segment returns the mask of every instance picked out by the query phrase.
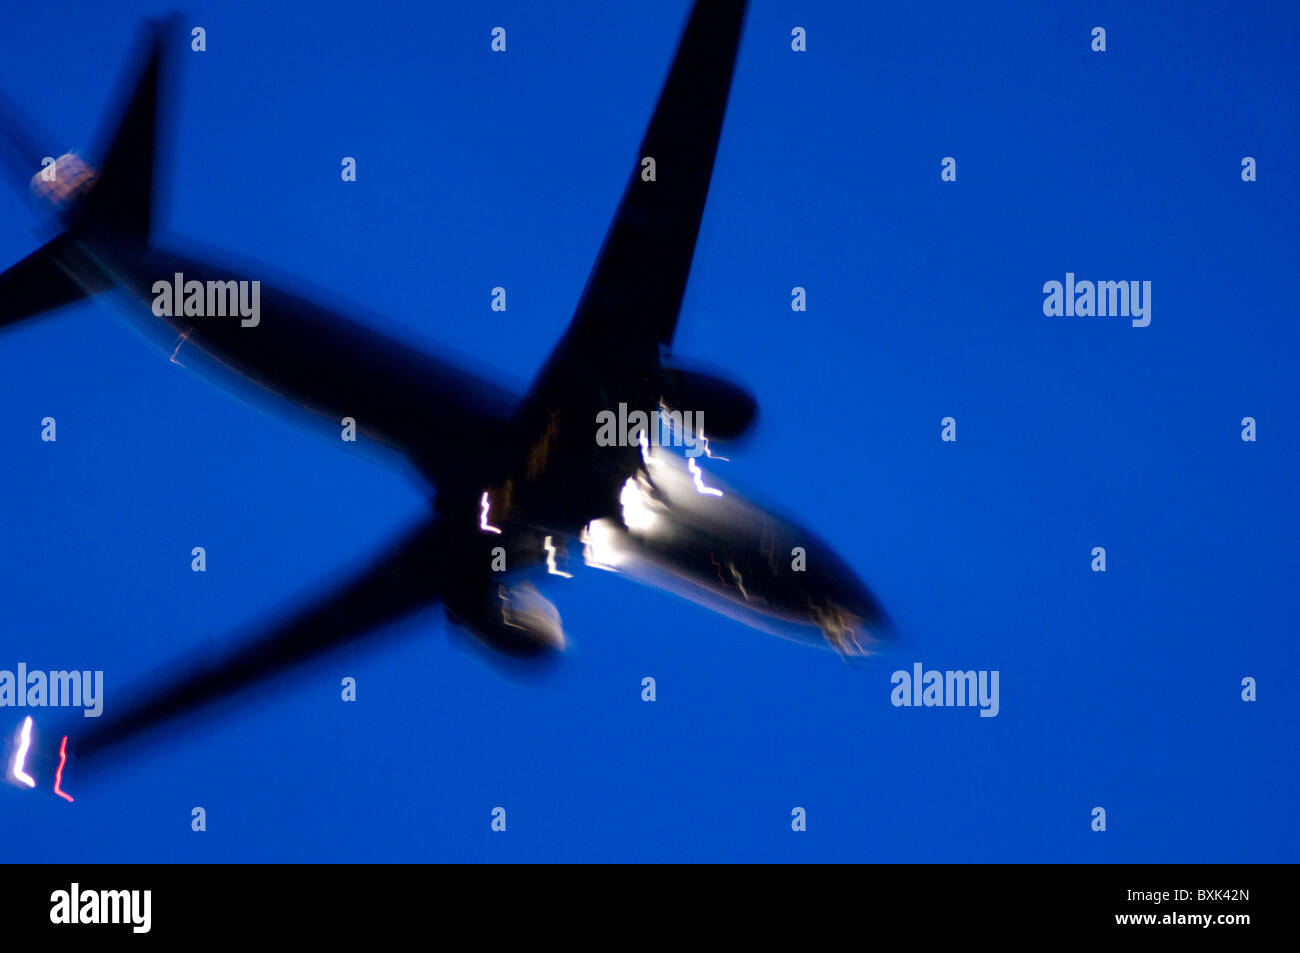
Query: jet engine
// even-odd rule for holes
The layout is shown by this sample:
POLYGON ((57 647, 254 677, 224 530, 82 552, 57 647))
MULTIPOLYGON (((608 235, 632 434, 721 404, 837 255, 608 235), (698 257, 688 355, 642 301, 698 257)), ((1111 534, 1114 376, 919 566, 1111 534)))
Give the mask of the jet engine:
POLYGON ((750 429, 756 419, 758 407, 755 397, 741 386, 698 366, 687 366, 675 362, 664 366, 661 379, 662 399, 670 410, 692 413, 690 420, 698 420, 702 413, 704 434, 708 439, 732 440, 740 437, 750 429))
POLYGON ((493 582, 474 595, 461 594, 450 598, 445 609, 448 621, 467 631, 485 645, 501 654, 517 657, 531 657, 564 650, 565 638, 559 614, 554 605, 542 595, 531 582, 511 584, 493 582))

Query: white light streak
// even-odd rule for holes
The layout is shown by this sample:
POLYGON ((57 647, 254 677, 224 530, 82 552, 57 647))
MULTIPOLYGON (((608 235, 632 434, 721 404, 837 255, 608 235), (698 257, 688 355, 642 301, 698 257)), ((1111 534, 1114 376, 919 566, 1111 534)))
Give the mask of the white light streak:
POLYGON ((572 574, 557 569, 555 561, 556 549, 552 543, 552 537, 548 535, 544 540, 544 546, 547 556, 546 560, 548 573, 566 578, 572 578, 572 574))
POLYGON ((729 458, 724 457, 719 455, 715 455, 711 453, 708 440, 702 427, 697 432, 697 442, 703 443, 704 453, 706 457, 726 462, 730 462, 729 458))
POLYGON ((486 489, 481 496, 481 507, 480 530, 498 534, 502 532, 500 528, 495 527, 487 523, 490 507, 489 494, 486 489))
POLYGON ((728 561, 728 568, 737 587, 746 601, 750 601, 750 596, 745 588, 743 579, 740 573, 736 568, 734 562, 728 561))
POLYGON ((32 788, 36 786, 35 779, 25 772, 25 760, 30 747, 33 720, 31 716, 26 716, 21 729, 19 746, 15 754, 12 765, 12 773, 15 779, 32 788))
POLYGON ((703 484, 701 471, 696 463, 694 458, 688 458, 688 468, 692 475, 697 492, 703 495, 710 495, 720 497, 724 495, 722 490, 712 487, 708 487, 703 484))
POLYGON ((638 439, 641 449, 643 460, 647 466, 653 465, 657 466, 661 462, 652 457, 650 453, 648 440, 644 430, 638 430, 638 439))

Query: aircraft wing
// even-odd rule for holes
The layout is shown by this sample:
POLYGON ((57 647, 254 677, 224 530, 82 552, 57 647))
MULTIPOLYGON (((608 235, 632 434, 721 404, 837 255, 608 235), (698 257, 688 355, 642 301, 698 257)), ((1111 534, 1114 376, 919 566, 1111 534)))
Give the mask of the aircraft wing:
POLYGON ((160 729, 173 727, 184 718, 228 701, 342 647, 375 637, 392 623, 438 601, 448 585, 441 583, 445 526, 435 517, 421 524, 374 560, 365 570, 306 602, 299 610, 259 628, 233 648, 198 661, 169 666, 160 687, 114 694, 118 699, 93 721, 78 717, 61 726, 39 724, 42 776, 39 787, 47 787, 54 772, 49 762, 65 734, 68 738, 68 765, 75 779, 104 768, 108 751, 124 750, 160 729))
POLYGON ((629 171, 628 183, 568 330, 533 388, 544 393, 557 377, 565 377, 577 357, 589 372, 604 367, 657 368, 661 346, 672 343, 710 183, 748 0, 696 0, 640 148, 629 171), (646 160, 654 160, 652 173, 646 160))

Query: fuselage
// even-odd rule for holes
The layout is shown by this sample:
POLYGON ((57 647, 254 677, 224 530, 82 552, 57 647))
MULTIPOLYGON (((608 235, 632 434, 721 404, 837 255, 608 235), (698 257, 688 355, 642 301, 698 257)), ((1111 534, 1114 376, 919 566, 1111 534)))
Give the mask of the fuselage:
POLYGON ((117 233, 89 230, 72 241, 61 265, 88 287, 116 287, 128 319, 177 363, 249 398, 271 395, 311 414, 325 427, 340 428, 350 419, 360 435, 401 453, 437 492, 439 508, 479 532, 480 496, 511 486, 509 511, 497 509, 518 531, 536 538, 566 538, 589 566, 617 571, 700 602, 752 625, 855 653, 865 649, 863 621, 881 618, 879 605, 841 558, 809 531, 752 503, 697 462, 659 448, 596 448, 594 422, 572 420, 568 440, 585 448, 556 473, 536 463, 556 434, 522 432, 518 414, 522 395, 317 304, 230 269, 165 251, 117 233), (255 298, 247 289, 258 281, 255 298))
POLYGON ((682 596, 761 629, 814 644, 827 644, 848 655, 869 652, 872 639, 867 623, 883 624, 883 612, 871 593, 829 545, 801 525, 753 502, 751 498, 720 479, 710 458, 688 458, 661 448, 646 448, 644 469, 627 481, 621 494, 621 520, 605 519, 588 525, 582 538, 584 559, 591 565, 614 570, 682 596))
POLYGON ((463 469, 463 454, 471 448, 481 459, 502 443, 520 397, 491 381, 322 306, 289 293, 251 275, 151 247, 120 234, 91 232, 72 243, 77 256, 63 265, 86 276, 87 282, 110 281, 126 299, 122 314, 176 362, 232 390, 251 384, 311 414, 339 434, 344 417, 353 420, 358 433, 400 453, 435 487, 453 482, 463 469), (164 285, 201 290, 203 311, 209 308, 208 288, 233 284, 240 288, 256 283, 258 313, 254 319, 238 314, 186 314, 183 300, 179 313, 159 314, 164 285))

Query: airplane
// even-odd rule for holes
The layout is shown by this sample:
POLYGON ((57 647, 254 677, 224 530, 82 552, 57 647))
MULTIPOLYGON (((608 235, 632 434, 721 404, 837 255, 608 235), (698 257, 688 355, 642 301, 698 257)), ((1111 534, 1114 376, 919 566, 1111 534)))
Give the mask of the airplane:
POLYGON ((328 588, 214 658, 172 669, 183 673, 159 688, 138 691, 125 707, 37 742, 26 720, 11 745, 8 779, 24 787, 59 785, 65 762, 93 766, 143 738, 340 649, 360 643, 420 610, 441 602, 449 621, 504 658, 543 665, 567 643, 558 611, 537 587, 584 565, 661 586, 761 629, 854 656, 868 653, 894 631, 880 603, 842 558, 809 530, 766 509, 699 466, 699 449, 750 433, 758 412, 755 397, 720 374, 675 358, 671 348, 704 211, 746 14, 747 0, 696 0, 613 218, 568 328, 523 395, 323 306, 261 283, 256 316, 233 305, 249 275, 161 248, 155 233, 159 210, 160 92, 174 21, 149 22, 141 33, 145 60, 97 167, 70 153, 29 179, 43 153, 16 107, 3 108, 4 159, 14 177, 48 206, 62 229, 42 247, 0 274, 0 329, 92 297, 105 295, 174 361, 226 385, 233 381, 335 427, 349 417, 362 439, 401 455, 433 494, 426 515, 346 583, 328 588), (662 411, 687 454, 671 452, 639 426, 617 441, 596 440, 598 419, 626 407, 662 411))

